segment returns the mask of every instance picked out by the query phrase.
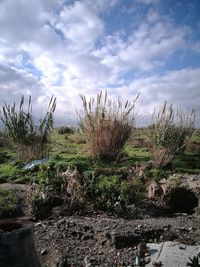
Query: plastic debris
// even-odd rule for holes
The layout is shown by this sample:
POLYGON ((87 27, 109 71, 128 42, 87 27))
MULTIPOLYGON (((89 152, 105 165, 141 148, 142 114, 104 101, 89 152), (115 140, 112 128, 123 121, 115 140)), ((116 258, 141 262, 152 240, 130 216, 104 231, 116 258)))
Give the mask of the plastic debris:
POLYGON ((25 165, 24 168, 26 170, 32 169, 34 167, 41 164, 42 163, 49 161, 48 160, 48 158, 43 158, 45 159, 35 160, 25 165))
POLYGON ((140 266, 141 262, 141 260, 139 256, 137 255, 136 254, 135 261, 135 266, 140 266))

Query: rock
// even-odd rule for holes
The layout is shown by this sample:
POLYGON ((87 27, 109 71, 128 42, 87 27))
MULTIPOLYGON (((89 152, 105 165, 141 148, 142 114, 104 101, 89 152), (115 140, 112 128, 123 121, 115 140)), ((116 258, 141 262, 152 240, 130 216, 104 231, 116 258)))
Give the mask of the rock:
POLYGON ((43 256, 47 254, 47 250, 46 249, 42 249, 44 250, 41 250, 41 255, 43 255, 43 256))

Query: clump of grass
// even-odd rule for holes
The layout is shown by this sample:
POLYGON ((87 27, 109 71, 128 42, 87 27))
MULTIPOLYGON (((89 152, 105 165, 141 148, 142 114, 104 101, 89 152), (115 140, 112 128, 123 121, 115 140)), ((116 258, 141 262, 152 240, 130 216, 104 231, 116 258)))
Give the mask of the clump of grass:
POLYGON ((49 152, 50 146, 50 134, 53 127, 53 114, 55 110, 56 106, 56 99, 52 96, 49 104, 48 109, 44 117, 40 121, 39 126, 35 126, 32 113, 32 101, 30 95, 28 105, 26 112, 24 109, 24 96, 22 96, 19 107, 17 110, 15 103, 11 106, 4 102, 1 119, 5 127, 9 137, 18 148, 18 159, 25 161, 42 158, 47 156, 49 152))
POLYGON ((166 101, 162 108, 157 112, 155 111, 153 115, 153 125, 151 130, 152 144, 152 150, 155 162, 155 167, 161 168, 167 166, 175 155, 183 152, 192 135, 194 131, 195 113, 194 109, 189 113, 185 113, 179 109, 175 110, 172 104, 168 105, 166 101))
POLYGON ((67 134, 71 134, 75 133, 75 129, 73 127, 66 125, 67 126, 62 126, 58 128, 58 134, 62 134, 60 135, 67 134))
POLYGON ((186 151, 196 154, 200 154, 200 142, 192 141, 190 141, 187 145, 186 149, 188 150, 186 151))
POLYGON ((113 101, 109 100, 107 96, 107 91, 104 95, 101 91, 96 98, 92 98, 88 101, 85 96, 81 96, 83 107, 83 114, 79 115, 80 120, 80 124, 82 131, 86 138, 86 141, 89 152, 94 158, 105 158, 112 161, 117 161, 121 156, 126 142, 130 136, 133 128, 135 124, 136 117, 135 108, 135 101, 137 100, 138 96, 132 101, 128 101, 124 104, 118 99, 113 101))
POLYGON ((19 200, 16 194, 15 193, 11 191, 6 189, 0 188, 0 218, 3 218, 18 215, 19 211, 20 213, 19 206, 19 200))

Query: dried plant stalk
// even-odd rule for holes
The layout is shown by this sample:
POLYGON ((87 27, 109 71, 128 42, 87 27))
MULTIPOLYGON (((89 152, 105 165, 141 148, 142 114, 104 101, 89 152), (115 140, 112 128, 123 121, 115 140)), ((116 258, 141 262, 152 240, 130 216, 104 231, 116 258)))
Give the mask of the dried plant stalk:
POLYGON ((85 96, 82 95, 81 98, 83 106, 83 114, 79 114, 80 124, 82 130, 86 137, 87 145, 89 151, 92 156, 96 158, 105 158, 114 161, 118 160, 122 154, 125 144, 128 139, 135 124, 136 117, 135 108, 135 101, 137 100, 138 96, 132 101, 127 101, 124 105, 119 98, 115 100, 109 100, 107 96, 107 92, 100 92, 96 98, 92 98, 88 101, 85 96))
POLYGON ((185 147, 189 141, 194 131, 195 120, 196 114, 194 108, 189 112, 185 113, 180 109, 174 109, 172 104, 168 105, 166 100, 162 107, 158 112, 155 109, 153 116, 153 121, 152 138, 153 146, 152 151, 154 156, 155 162, 155 167, 165 167, 172 159, 175 155, 184 151, 185 147))

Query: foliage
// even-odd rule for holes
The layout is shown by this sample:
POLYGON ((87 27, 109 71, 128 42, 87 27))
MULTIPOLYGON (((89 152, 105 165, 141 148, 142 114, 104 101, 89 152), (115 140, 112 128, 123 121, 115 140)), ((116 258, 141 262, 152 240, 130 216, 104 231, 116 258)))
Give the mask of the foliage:
POLYGON ((53 165, 55 164, 42 164, 39 168, 36 179, 39 185, 43 187, 44 187, 45 191, 52 192, 61 192, 61 178, 59 174, 58 173, 57 168, 53 165))
POLYGON ((114 207, 117 202, 129 204, 139 200, 142 196, 145 187, 141 180, 136 178, 128 179, 123 179, 121 175, 112 175, 108 176, 106 175, 102 175, 95 177, 95 172, 87 172, 88 178, 85 182, 85 188, 87 183, 87 188, 86 192, 90 199, 95 199, 95 205, 102 210, 106 210, 113 211, 114 207))
POLYGON ((200 154, 200 142, 192 141, 190 141, 186 148, 187 150, 188 151, 196 154, 200 154))
POLYGON ((132 101, 127 101, 124 105, 119 99, 112 101, 107 99, 107 91, 103 96, 102 92, 97 95, 96 99, 92 97, 88 102, 85 96, 81 96, 84 111, 82 115, 79 114, 81 130, 85 134, 87 143, 88 149, 91 155, 96 158, 105 158, 114 161, 118 160, 122 154, 124 147, 126 142, 130 136, 132 130, 135 123, 136 115, 134 111, 135 106, 135 102, 138 97, 132 101))
POLYGON ((120 176, 102 176, 98 177, 95 187, 95 192, 99 201, 101 204, 106 205, 106 208, 111 208, 115 202, 120 200, 120 176))
POLYGON ((145 175, 147 178, 147 180, 153 180, 158 182, 162 179, 166 178, 172 173, 168 170, 165 170, 157 168, 151 168, 153 169, 149 169, 145 170, 145 175))
POLYGON ((193 110, 189 113, 185 113, 181 110, 175 110, 172 104, 168 105, 166 101, 162 108, 158 112, 154 111, 153 120, 152 130, 150 130, 151 135, 153 144, 152 152, 155 160, 155 167, 165 167, 172 159, 175 155, 179 153, 183 150, 190 139, 194 130, 195 116, 195 111, 193 110))
POLYGON ((62 126, 58 128, 58 134, 72 134, 76 131, 75 130, 73 127, 66 125, 68 126, 62 126))
POLYGON ((51 131, 53 127, 53 114, 55 110, 56 106, 56 100, 52 95, 46 114, 43 119, 40 120, 39 126, 35 126, 32 113, 32 101, 30 95, 28 104, 27 111, 24 110, 24 96, 22 96, 19 107, 19 109, 16 109, 15 101, 12 107, 4 102, 4 106, 3 106, 1 119, 7 131, 9 136, 12 140, 18 147, 18 153, 19 159, 25 161, 35 159, 42 158, 48 155, 50 147, 49 146, 49 139, 51 131))

